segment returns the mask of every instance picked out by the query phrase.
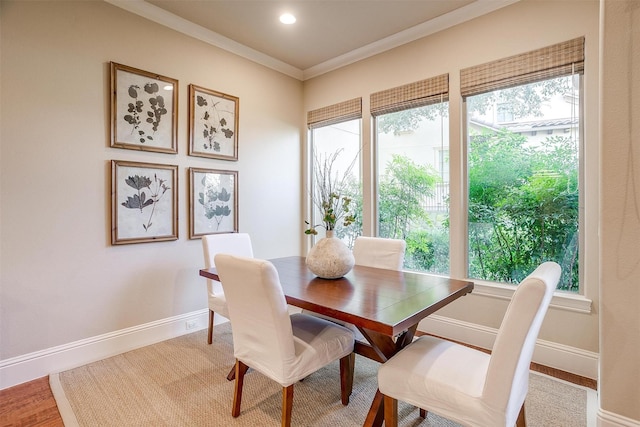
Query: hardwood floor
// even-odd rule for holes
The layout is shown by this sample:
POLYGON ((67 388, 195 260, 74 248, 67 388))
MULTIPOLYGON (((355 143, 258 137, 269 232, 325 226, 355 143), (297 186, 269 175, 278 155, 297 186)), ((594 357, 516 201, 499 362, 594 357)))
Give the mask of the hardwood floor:
POLYGON ((580 376, 570 373, 535 363, 531 363, 530 370, 537 372, 569 382, 577 385, 595 390, 597 390, 597 382, 596 380, 580 376))
MULTIPOLYGON (((0 391, 0 427, 30 427, 34 426, 53 427, 63 427, 64 425, 49 385, 48 376, 0 391)), ((595 390, 597 385, 595 380, 540 365, 533 363, 531 369, 581 386, 591 388, 595 390)))
POLYGON ((49 385, 49 377, 44 377, 0 391, 0 426, 4 427, 25 426, 63 427, 64 425, 49 385))

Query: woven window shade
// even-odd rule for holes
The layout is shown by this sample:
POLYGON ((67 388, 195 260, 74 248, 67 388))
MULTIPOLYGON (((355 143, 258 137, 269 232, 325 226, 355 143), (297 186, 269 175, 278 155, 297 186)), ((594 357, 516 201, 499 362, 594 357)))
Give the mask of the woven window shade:
POLYGON ((461 96, 465 97, 525 84, 533 83, 542 80, 584 72, 584 36, 557 44, 518 55, 467 68, 460 71, 461 96))
POLYGON ((329 106, 307 112, 307 124, 310 129, 326 126, 350 120, 357 119, 362 117, 362 98, 357 98, 346 101, 329 106))
POLYGON ((439 76, 393 88, 371 94, 370 99, 371 114, 375 116, 433 104, 444 101, 448 101, 449 81, 448 74, 444 74, 439 76))

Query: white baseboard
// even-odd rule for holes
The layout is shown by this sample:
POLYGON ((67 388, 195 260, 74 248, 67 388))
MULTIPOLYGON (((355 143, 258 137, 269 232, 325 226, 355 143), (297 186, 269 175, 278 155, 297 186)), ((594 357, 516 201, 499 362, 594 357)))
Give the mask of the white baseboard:
MULTIPOLYGON (((70 369, 119 354, 205 328, 208 326, 208 308, 189 313, 97 336, 0 361, 0 390, 20 384, 55 373, 70 369)), ((216 316, 216 324, 227 320, 216 316)))
MULTIPOLYGON (((599 355, 596 353, 564 345, 542 340, 538 340, 534 351, 533 360, 536 363, 592 379, 598 379, 598 363, 599 355)), ((492 349, 498 329, 491 328, 436 315, 431 315, 420 322, 418 329, 425 332, 486 349, 492 349)))
POLYGON ((640 420, 635 420, 612 413, 599 408, 597 416, 597 427, 640 427, 640 420))
MULTIPOLYGON (((201 310, 137 326, 4 360, 0 361, 0 390, 19 384, 99 360, 144 346, 206 328, 208 320, 208 309, 201 310)), ((533 360, 537 363, 596 380, 598 369, 598 354, 542 340, 538 340, 533 360)), ((484 348, 491 348, 498 330, 436 315, 431 315, 420 323, 419 330, 484 348)), ((216 323, 227 320, 216 316, 216 323)))

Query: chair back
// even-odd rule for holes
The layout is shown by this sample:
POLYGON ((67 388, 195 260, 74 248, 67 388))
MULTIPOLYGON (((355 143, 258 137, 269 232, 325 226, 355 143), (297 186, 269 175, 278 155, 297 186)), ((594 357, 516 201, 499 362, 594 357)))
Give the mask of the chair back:
POLYGON ((386 238, 358 236, 355 241, 353 249, 353 253, 356 265, 395 270, 401 270, 403 266, 406 244, 405 240, 386 238))
POLYGON ((295 356, 293 332, 287 304, 276 269, 269 261, 218 253, 215 257, 215 263, 225 294, 230 317, 233 338, 234 356, 241 361, 275 380, 279 380, 285 377, 295 356))
MULTIPOLYGON (((210 268, 215 267, 214 256, 219 253, 224 253, 248 257, 253 257, 253 252, 251 240, 249 234, 245 233, 226 233, 222 234, 212 234, 202 236, 202 240, 205 268, 210 268)), ((207 279, 207 285, 210 296, 214 296, 213 282, 211 279, 207 279)))
POLYGON ((490 408, 505 413, 507 420, 516 420, 528 390, 529 370, 535 345, 540 328, 561 274, 561 267, 556 262, 545 262, 539 266, 517 286, 503 319, 492 351, 483 392, 483 399, 490 408))

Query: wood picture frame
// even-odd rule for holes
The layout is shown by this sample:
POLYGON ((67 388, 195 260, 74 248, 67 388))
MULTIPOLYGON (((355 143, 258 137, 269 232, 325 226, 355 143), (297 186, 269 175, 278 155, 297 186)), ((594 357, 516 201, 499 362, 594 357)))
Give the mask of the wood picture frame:
POLYGON ((190 168, 189 177, 189 188, 190 198, 189 209, 190 215, 189 239, 197 239, 206 234, 229 233, 238 232, 238 171, 197 168, 190 168))
POLYGON ((233 161, 238 161, 238 135, 239 113, 239 98, 234 96, 190 84, 189 89, 189 155, 194 156, 233 161))
POLYGON ((161 164, 112 160, 111 197, 112 212, 111 243, 115 245, 178 240, 178 213, 177 209, 178 197, 178 166, 161 164))
POLYGON ((111 75, 111 147, 176 154, 177 150, 178 86, 178 80, 117 63, 111 61, 110 65, 111 75))

